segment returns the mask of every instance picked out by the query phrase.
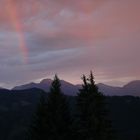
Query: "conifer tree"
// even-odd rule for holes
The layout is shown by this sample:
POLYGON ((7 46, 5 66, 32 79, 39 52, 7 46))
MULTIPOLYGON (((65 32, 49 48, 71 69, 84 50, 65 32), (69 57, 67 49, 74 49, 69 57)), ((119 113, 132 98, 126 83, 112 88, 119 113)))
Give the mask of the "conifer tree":
POLYGON ((55 76, 51 86, 49 96, 48 94, 47 105, 47 114, 46 125, 48 126, 46 132, 47 130, 47 134, 46 139, 49 140, 65 140, 70 138, 70 119, 71 121, 70 116, 69 109, 66 97, 65 96, 62 92, 61 89, 61 84, 59 79, 56 74, 55 76))
POLYGON ((82 79, 83 81, 83 85, 81 90, 79 90, 79 93, 77 97, 77 101, 78 117, 78 131, 79 140, 108 140, 112 139, 111 126, 111 125, 107 116, 107 111, 105 107, 105 98, 102 93, 101 94, 98 90, 98 88, 95 84, 94 78, 92 72, 91 72, 88 78, 84 75, 83 75, 82 79))
POLYGON ((55 76, 51 86, 50 91, 48 94, 47 100, 46 103, 44 97, 41 98, 39 105, 32 124, 29 131, 28 140, 69 140, 71 137, 70 128, 71 122, 68 104, 65 95, 62 93, 61 88, 61 84, 59 79, 56 74, 55 76))

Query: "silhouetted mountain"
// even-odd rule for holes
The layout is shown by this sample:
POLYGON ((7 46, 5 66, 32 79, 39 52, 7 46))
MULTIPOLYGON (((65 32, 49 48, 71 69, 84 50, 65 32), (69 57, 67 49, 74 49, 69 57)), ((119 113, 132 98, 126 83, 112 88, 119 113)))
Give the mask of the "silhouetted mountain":
MULTIPOLYGON (((39 83, 31 83, 19 86, 14 87, 12 90, 20 90, 34 88, 38 88, 43 90, 47 92, 49 91, 50 86, 52 82, 52 80, 50 79, 45 79, 43 80, 39 83)), ((61 85, 63 93, 65 93, 67 95, 76 95, 77 91, 78 91, 78 87, 70 83, 63 80, 59 81, 61 82, 61 85)))
POLYGON ((120 87, 115 87, 107 85, 100 83, 98 85, 99 90, 104 94, 107 95, 122 95, 122 88, 120 87))
POLYGON ((136 80, 138 81, 134 81, 130 82, 122 87, 114 87, 106 85, 100 83, 99 85, 98 83, 99 90, 105 94, 106 95, 112 95, 110 96, 114 95, 118 95, 121 96, 125 95, 140 96, 140 80, 136 80))
MULTIPOLYGON (((127 95, 140 96, 140 80, 136 80, 138 81, 133 81, 127 84, 122 87, 115 87, 107 85, 101 83, 97 84, 99 88, 99 89, 103 94, 112 96, 113 95, 118 95, 120 96, 127 95)), ((19 86, 12 88, 15 90, 21 90, 25 89, 36 88, 43 89, 43 90, 48 92, 52 81, 51 79, 45 79, 43 80, 39 83, 31 83, 20 86, 19 86)), ((76 95, 76 92, 77 94, 79 88, 81 88, 81 85, 74 85, 66 81, 62 80, 61 79, 62 88, 62 92, 63 90, 64 94, 69 95, 76 95)))
POLYGON ((32 83, 34 82, 27 84, 23 85, 14 87, 12 90, 22 90, 26 89, 35 88, 43 89, 45 91, 49 91, 49 88, 51 84, 52 80, 50 79, 45 79, 43 80, 39 83, 32 83))
POLYGON ((128 84, 123 87, 123 92, 124 90, 127 94, 128 95, 140 96, 140 82, 138 79, 137 81, 133 81, 128 83, 128 84))
POLYGON ((49 88, 51 84, 52 80, 50 79, 45 79, 43 80, 39 83, 34 83, 34 82, 27 84, 19 86, 14 87, 12 90, 22 90, 26 89, 35 88, 43 89, 43 90, 48 92, 49 90, 49 88))

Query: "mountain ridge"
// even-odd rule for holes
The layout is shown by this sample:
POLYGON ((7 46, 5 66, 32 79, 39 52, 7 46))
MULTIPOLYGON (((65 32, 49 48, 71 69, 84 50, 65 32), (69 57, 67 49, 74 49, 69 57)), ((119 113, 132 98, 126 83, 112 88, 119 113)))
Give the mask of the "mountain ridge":
MULTIPOLYGON (((136 81, 132 81, 128 83, 122 87, 112 86, 101 83, 97 84, 98 88, 99 86, 99 91, 106 95, 112 96, 117 95, 121 96, 125 95, 140 96, 140 80, 134 80, 136 81)), ((47 92, 49 91, 52 81, 51 79, 44 79, 38 83, 36 83, 32 82, 24 85, 14 87, 14 88, 11 89, 13 90, 21 90, 33 88, 38 88, 43 90, 47 92)), ((69 82, 62 80, 60 80, 62 86, 62 90, 64 94, 68 95, 75 96, 78 91, 81 87, 81 85, 79 84, 75 85, 69 82)))

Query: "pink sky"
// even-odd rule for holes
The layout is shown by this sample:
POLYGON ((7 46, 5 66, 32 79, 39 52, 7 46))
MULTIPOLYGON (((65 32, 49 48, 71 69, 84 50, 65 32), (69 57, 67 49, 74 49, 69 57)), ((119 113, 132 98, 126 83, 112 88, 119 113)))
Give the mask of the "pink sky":
POLYGON ((83 73, 87 74, 90 70, 94 71, 95 78, 97 82, 101 82, 112 85, 122 85, 132 80, 140 79, 140 65, 139 61, 140 55, 140 7, 139 9, 140 1, 138 0, 38 0, 27 0, 29 1, 21 0, 1 0, 0 10, 0 86, 10 87, 28 82, 35 81, 45 78, 52 78, 56 72, 59 76, 59 77, 73 83, 79 83, 81 82, 80 78, 83 73))

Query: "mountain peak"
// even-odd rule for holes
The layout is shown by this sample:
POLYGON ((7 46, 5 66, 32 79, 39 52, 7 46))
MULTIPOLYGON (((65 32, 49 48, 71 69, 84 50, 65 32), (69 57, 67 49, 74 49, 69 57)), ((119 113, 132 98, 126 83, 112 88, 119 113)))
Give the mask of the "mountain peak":
POLYGON ((125 89, 127 87, 135 87, 140 86, 140 80, 135 80, 128 83, 129 84, 124 85, 125 89))
POLYGON ((40 84, 47 84, 50 83, 48 84, 52 83, 52 79, 44 79, 40 81, 40 84))

